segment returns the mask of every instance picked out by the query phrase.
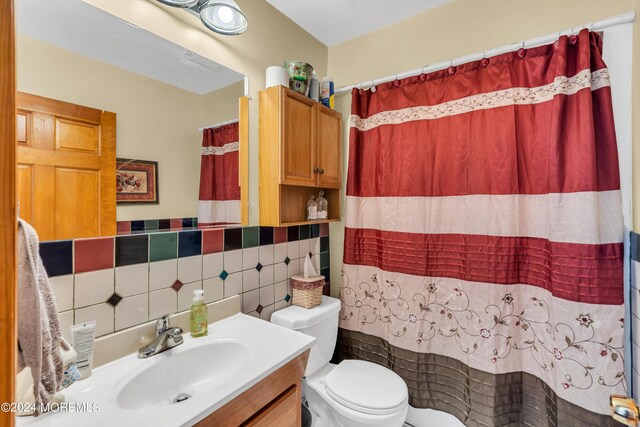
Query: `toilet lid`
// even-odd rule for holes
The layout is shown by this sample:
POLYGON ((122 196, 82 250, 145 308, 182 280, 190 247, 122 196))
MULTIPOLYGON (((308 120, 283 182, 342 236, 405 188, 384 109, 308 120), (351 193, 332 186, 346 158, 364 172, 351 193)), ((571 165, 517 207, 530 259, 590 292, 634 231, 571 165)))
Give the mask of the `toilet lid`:
POLYGON ((357 411, 369 414, 389 414, 397 411, 408 402, 408 393, 406 384, 397 374, 382 366, 370 362, 355 360, 345 360, 333 369, 325 378, 325 388, 328 395, 338 402, 347 407, 357 411))

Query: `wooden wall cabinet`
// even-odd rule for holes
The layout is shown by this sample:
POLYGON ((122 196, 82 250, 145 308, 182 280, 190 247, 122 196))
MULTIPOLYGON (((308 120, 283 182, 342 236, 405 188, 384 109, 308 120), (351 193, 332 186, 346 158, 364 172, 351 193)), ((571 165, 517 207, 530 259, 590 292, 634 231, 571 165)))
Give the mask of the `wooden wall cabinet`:
POLYGON ((309 356, 309 349, 307 351, 282 367, 260 382, 198 423, 195 427, 235 427, 239 426, 254 427, 299 427, 301 423, 301 398, 302 394, 301 383, 309 356))
POLYGON ((259 97, 259 158, 260 226, 282 226, 334 221, 340 220, 340 190, 342 182, 342 119, 341 114, 283 86, 277 86, 261 91, 259 97), (328 220, 307 221, 306 203, 311 195, 318 195, 320 190, 324 190, 329 206, 329 216, 328 220))

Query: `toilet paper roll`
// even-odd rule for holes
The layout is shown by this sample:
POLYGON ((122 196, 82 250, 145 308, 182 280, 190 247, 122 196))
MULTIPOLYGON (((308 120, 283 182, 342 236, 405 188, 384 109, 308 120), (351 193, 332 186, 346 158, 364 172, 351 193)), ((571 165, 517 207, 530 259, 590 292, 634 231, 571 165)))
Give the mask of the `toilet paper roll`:
POLYGON ((289 88, 289 74, 287 70, 281 66, 271 66, 266 69, 266 88, 274 86, 282 85, 289 88))

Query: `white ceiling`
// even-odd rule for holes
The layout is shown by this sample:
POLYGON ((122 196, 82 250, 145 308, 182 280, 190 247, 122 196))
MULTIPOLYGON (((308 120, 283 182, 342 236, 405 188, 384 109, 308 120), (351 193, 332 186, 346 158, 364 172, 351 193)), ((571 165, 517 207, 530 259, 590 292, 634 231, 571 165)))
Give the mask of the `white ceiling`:
POLYGON ((328 46, 332 46, 348 40, 399 22, 433 7, 446 3, 451 0, 266 0, 272 5, 324 44, 328 46))
POLYGON ((243 75, 194 53, 79 0, 20 0, 16 2, 17 28, 18 33, 80 54, 125 70, 151 78, 197 94, 204 94, 227 86, 243 79, 243 75))

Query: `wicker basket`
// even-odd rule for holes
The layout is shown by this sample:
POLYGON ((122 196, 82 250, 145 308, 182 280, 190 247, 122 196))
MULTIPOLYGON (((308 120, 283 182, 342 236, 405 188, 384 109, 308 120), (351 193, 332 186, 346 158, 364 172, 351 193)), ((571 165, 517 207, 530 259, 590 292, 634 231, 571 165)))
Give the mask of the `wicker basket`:
POLYGON ((305 278, 299 275, 300 276, 292 276, 291 281, 293 296, 292 304, 306 308, 311 308, 320 305, 322 301, 322 293, 325 282, 325 276, 320 276, 305 278))

